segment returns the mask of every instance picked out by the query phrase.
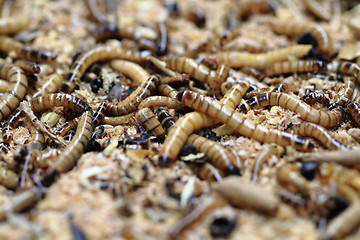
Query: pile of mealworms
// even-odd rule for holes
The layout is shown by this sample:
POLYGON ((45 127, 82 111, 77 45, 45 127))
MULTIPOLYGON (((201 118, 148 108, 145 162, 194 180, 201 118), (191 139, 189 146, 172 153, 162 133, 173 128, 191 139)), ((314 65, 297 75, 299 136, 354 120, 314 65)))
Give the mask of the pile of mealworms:
POLYGON ((81 1, 17 0, 0 0, 0 130, 0 239, 204 239, 219 238, 242 239, 357 239, 360 235, 360 107, 358 86, 360 78, 360 5, 351 1, 269 0, 201 0, 197 1, 155 0, 85 0, 81 1))

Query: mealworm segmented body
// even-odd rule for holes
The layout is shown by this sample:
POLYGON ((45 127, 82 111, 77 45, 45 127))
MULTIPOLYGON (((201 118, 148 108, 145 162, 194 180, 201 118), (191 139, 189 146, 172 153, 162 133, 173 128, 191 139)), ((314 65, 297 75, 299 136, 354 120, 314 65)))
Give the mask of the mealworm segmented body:
POLYGON ((356 78, 358 79, 360 75, 360 68, 358 64, 346 61, 344 61, 339 64, 335 63, 337 64, 337 72, 343 73, 346 74, 351 75, 356 78))
POLYGON ((113 104, 109 103, 107 108, 106 109, 106 113, 117 116, 130 113, 136 110, 138 105, 147 97, 151 95, 152 93, 156 88, 160 81, 159 76, 155 75, 152 75, 148 80, 144 82, 133 92, 125 99, 117 104, 113 104))
POLYGON ((0 78, 0 93, 2 93, 6 92, 9 86, 8 81, 4 80, 1 80, 0 78))
MULTIPOLYGON (((317 124, 327 128, 335 126, 342 122, 344 118, 343 110, 339 108, 335 108, 331 110, 327 111, 321 111, 311 107, 307 104, 296 98, 286 93, 281 93, 272 92, 268 93, 264 93, 252 98, 247 101, 248 106, 252 109, 255 109, 267 106, 279 106, 283 108, 288 109, 298 114, 301 119, 305 121, 317 124)), ((246 106, 240 106, 239 108, 242 112, 242 110, 246 110, 246 106)))
POLYGON ((7 120, 4 122, 2 130, 3 137, 3 141, 8 144, 12 141, 12 136, 13 138, 12 132, 17 126, 19 123, 20 117, 22 116, 22 112, 20 109, 16 109, 13 113, 11 113, 7 120))
POLYGON ((306 136, 315 138, 327 148, 332 150, 339 149, 343 150, 347 150, 350 149, 346 146, 340 143, 330 135, 328 131, 324 128, 318 125, 311 123, 307 122, 303 122, 299 124, 294 124, 287 129, 290 129, 292 133, 302 136, 306 136))
POLYGON ((175 125, 175 120, 173 116, 168 113, 168 111, 162 108, 158 108, 158 109, 157 113, 158 119, 165 130, 168 131, 175 125))
POLYGON ((43 146, 45 142, 45 139, 43 133, 42 133, 36 129, 32 123, 31 123, 30 119, 26 118, 23 122, 24 127, 28 129, 31 135, 30 143, 37 143, 43 146))
POLYGON ((176 99, 168 97, 160 96, 151 96, 146 98, 139 104, 138 109, 148 108, 153 107, 165 107, 173 109, 181 109, 185 106, 176 99))
POLYGON ((15 65, 21 68, 23 71, 31 73, 40 73, 41 69, 40 69, 39 65, 38 65, 34 62, 26 60, 21 59, 14 61, 14 65, 15 65))
POLYGON ((28 82, 27 78, 21 69, 13 65, 9 64, 0 64, 0 78, 4 78, 8 79, 9 83, 9 87, 5 94, 1 96, 0 101, 0 121, 4 120, 5 118, 9 116, 11 112, 17 108, 24 97, 26 93, 28 86, 28 82))
POLYGON ((47 94, 54 93, 61 88, 62 84, 63 84, 64 78, 59 74, 52 74, 47 81, 32 94, 32 98, 35 98, 41 95, 43 95, 42 96, 47 94))
POLYGON ((260 142, 267 143, 275 143, 281 146, 286 146, 290 145, 299 150, 306 151, 313 151, 314 145, 311 141, 307 141, 301 137, 274 129, 269 129, 256 123, 246 118, 244 114, 238 112, 230 107, 208 97, 189 91, 183 91, 178 93, 177 97, 179 101, 183 102, 185 105, 216 119, 224 123, 242 135, 246 137, 252 138, 260 142))
POLYGON ((353 78, 354 77, 344 76, 343 78, 344 82, 343 87, 337 92, 335 97, 334 98, 334 104, 337 105, 343 106, 347 104, 351 99, 354 92, 355 86, 355 82, 353 78))
POLYGON ((354 102, 349 103, 346 107, 346 110, 350 115, 355 122, 360 126, 360 103, 354 102))
POLYGON ((205 163, 198 169, 197 174, 200 179, 207 180, 208 182, 221 181, 223 178, 222 173, 215 167, 211 164, 209 163, 205 163))
POLYGON ((121 116, 113 117, 104 116, 102 120, 101 121, 102 124, 115 125, 122 125, 132 123, 135 121, 135 112, 129 114, 121 116))
POLYGON ((294 188, 304 196, 308 196, 309 194, 309 185, 307 179, 303 177, 300 173, 300 169, 299 165, 295 164, 288 164, 281 167, 280 168, 277 172, 277 173, 276 177, 278 182, 285 186, 292 188, 294 188))
POLYGON ((158 91, 162 94, 171 98, 175 98, 178 92, 177 90, 176 90, 172 87, 167 84, 160 84, 157 88, 158 91))
POLYGON ((71 67, 71 72, 68 76, 67 80, 63 86, 62 91, 66 93, 70 93, 75 89, 77 81, 80 81, 80 79, 83 75, 88 67, 94 63, 100 61, 115 59, 119 58, 120 59, 132 61, 138 63, 145 62, 148 54, 147 52, 137 52, 127 49, 119 47, 105 46, 99 46, 95 48, 88 51, 84 53, 75 61, 71 67))
POLYGON ((266 67, 265 68, 265 75, 270 76, 285 74, 301 72, 322 72, 326 70, 326 66, 324 62, 320 61, 312 60, 299 60, 295 61, 288 61, 278 62, 273 64, 266 67))
POLYGON ((111 63, 111 67, 115 69, 117 71, 122 73, 127 76, 128 76, 134 81, 138 83, 141 83, 146 81, 150 78, 150 74, 142 67, 140 65, 130 61, 122 60, 112 60, 111 63))
POLYGON ((309 93, 303 96, 302 99, 304 102, 310 105, 314 105, 315 103, 319 103, 325 106, 329 106, 330 105, 330 101, 329 99, 324 93, 320 92, 309 92, 309 93))
POLYGON ((157 119, 155 115, 150 109, 151 108, 142 108, 136 113, 135 117, 138 124, 143 125, 146 130, 150 133, 157 137, 161 136, 165 134, 165 131, 161 124, 157 119))
POLYGON ((227 52, 223 52, 208 56, 207 58, 211 60, 213 59, 219 63, 226 63, 229 67, 234 68, 245 67, 245 66, 257 68, 263 68, 273 63, 288 60, 289 57, 292 56, 300 58, 308 54, 312 47, 311 45, 294 45, 296 46, 289 47, 282 49, 271 51, 273 52, 254 54, 250 53, 233 51, 227 52))
POLYGON ((221 64, 216 71, 216 77, 209 82, 209 95, 214 97, 218 99, 220 98, 220 91, 222 83, 225 81, 228 75, 230 68, 225 64, 221 64))

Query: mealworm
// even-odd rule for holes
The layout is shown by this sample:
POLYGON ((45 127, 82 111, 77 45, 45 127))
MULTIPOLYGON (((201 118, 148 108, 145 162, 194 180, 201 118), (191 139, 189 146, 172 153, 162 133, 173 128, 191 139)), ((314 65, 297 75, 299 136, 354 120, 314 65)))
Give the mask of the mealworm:
POLYGON ((17 41, 12 38, 5 36, 0 36, 0 51, 2 51, 8 54, 10 51, 14 51, 16 54, 17 58, 20 58, 25 59, 30 61, 39 62, 54 63, 57 57, 57 54, 51 52, 34 49, 17 41))
MULTIPOLYGON (((269 93, 265 93, 252 98, 247 101, 248 106, 252 109, 256 109, 261 107, 270 106, 279 106, 294 112, 297 113, 302 120, 320 125, 327 128, 331 127, 336 126, 342 122, 344 118, 343 110, 339 107, 333 109, 328 111, 321 111, 314 108, 305 103, 291 95, 284 93, 271 92, 269 93)), ((246 106, 240 106, 239 108, 241 111, 246 109, 246 106)))
POLYGON ((309 93, 304 95, 302 98, 302 100, 306 103, 310 105, 314 105, 315 103, 319 103, 323 105, 324 106, 328 106, 330 105, 330 101, 329 99, 324 93, 320 92, 309 92, 309 93))
POLYGON ((66 93, 72 92, 75 88, 77 83, 83 75, 88 67, 94 63, 100 61, 108 60, 117 59, 117 58, 131 61, 138 63, 145 62, 148 54, 147 52, 135 52, 135 51, 119 47, 107 46, 98 46, 84 53, 80 56, 77 59, 72 65, 70 71, 72 72, 68 75, 67 80, 63 86, 62 91, 66 93))
POLYGON ((148 132, 157 137, 161 136, 165 134, 165 130, 157 119, 153 112, 148 108, 142 108, 137 112, 135 116, 137 123, 144 126, 144 127, 147 131, 148 132))
POLYGON ((346 110, 350 115, 355 122, 360 126, 360 103, 354 102, 349 103, 346 107, 346 110))
POLYGON ((108 103, 106 102, 104 102, 100 104, 98 108, 94 113, 94 117, 93 122, 94 127, 98 126, 104 117, 105 115, 106 108, 108 107, 108 103))
POLYGON ((173 116, 168 113, 168 111, 162 108, 158 108, 158 109, 157 113, 158 119, 163 127, 164 127, 166 131, 169 131, 175 124, 175 120, 173 116))
POLYGON ((195 134, 191 134, 187 139, 186 144, 190 144, 194 145, 197 151, 204 153, 208 157, 210 162, 214 164, 217 167, 224 172, 225 176, 232 175, 240 175, 239 165, 237 162, 237 158, 234 153, 215 142, 195 134))
POLYGON ((329 11, 322 6, 318 1, 310 0, 303 0, 303 2, 305 6, 307 9, 308 10, 317 17, 321 19, 322 20, 329 21, 331 18, 332 17, 329 11))
MULTIPOLYGON (((160 155, 159 159, 160 165, 165 166, 174 161, 180 150, 186 141, 189 136, 196 130, 200 129, 204 127, 213 125, 216 121, 202 113, 197 112, 193 112, 185 115, 178 120, 175 125, 169 132, 160 151, 159 155, 160 155)), ((220 102, 228 106, 233 109, 240 101, 243 95, 247 90, 250 84, 246 82, 242 82, 235 85, 228 91, 220 102)))
POLYGON ((11 64, 0 64, 0 78, 6 78, 9 82, 9 87, 5 93, 5 94, 1 96, 0 101, 0 122, 10 115, 10 113, 18 107, 20 102, 24 97, 26 93, 28 86, 28 81, 26 77, 21 69, 11 64))
POLYGON ((32 159, 32 163, 36 168, 40 168, 43 169, 51 167, 53 163, 57 160, 57 157, 61 154, 61 150, 59 149, 51 148, 53 149, 46 149, 39 153, 35 155, 34 159, 32 159))
POLYGON ((188 84, 189 82, 189 76, 186 74, 177 74, 177 76, 171 77, 162 77, 160 83, 161 84, 168 84, 174 86, 183 86, 188 84))
POLYGON ((228 75, 230 68, 225 64, 221 64, 216 71, 216 77, 209 82, 209 95, 215 97, 213 98, 219 99, 220 97, 220 89, 222 84, 226 79, 228 75))
POLYGON ((14 17, 1 18, 0 21, 0 35, 7 35, 14 34, 28 27, 31 22, 30 17, 30 13, 29 9, 31 9, 30 6, 30 1, 26 0, 22 2, 22 8, 21 13, 18 14, 14 17))
POLYGON ((6 92, 9 86, 9 85, 8 81, 5 80, 1 80, 0 78, 0 93, 2 93, 6 92))
MULTIPOLYGON (((54 93, 60 89, 63 83, 64 79, 60 74, 52 74, 41 87, 37 88, 35 92, 33 93, 31 97, 34 98, 35 98, 41 95, 43 96, 47 94, 54 93)), ((30 100, 29 98, 28 100, 30 100)))
POLYGON ((104 116, 102 120, 101 121, 102 124, 106 124, 115 126, 116 125, 122 125, 132 123, 135 121, 135 112, 125 115, 116 117, 112 117, 104 116))
POLYGON ((40 69, 39 65, 38 65, 34 62, 26 60, 21 59, 14 61, 14 65, 15 65, 21 68, 23 71, 31 73, 40 73, 41 69, 40 69))
POLYGON ((290 145, 299 150, 306 151, 313 151, 314 145, 311 141, 307 141, 299 136, 291 134, 274 129, 269 129, 254 122, 246 118, 244 114, 240 113, 228 106, 210 98, 190 91, 183 91, 178 93, 177 97, 179 101, 183 102, 186 106, 191 107, 198 111, 218 120, 226 124, 234 130, 246 137, 252 138, 260 142, 267 143, 275 143, 281 146, 286 146, 290 145))
POLYGON ((288 83, 284 82, 286 83, 282 83, 275 87, 272 91, 273 92, 281 92, 285 93, 296 92, 299 90, 299 87, 294 84, 288 83))
POLYGON ((159 56, 161 56, 165 54, 167 50, 168 40, 168 35, 166 26, 164 22, 160 22, 158 25, 158 29, 160 37, 158 39, 156 45, 156 54, 159 56))
POLYGON ((31 135, 30 143, 37 143, 43 146, 45 142, 45 139, 43 133, 39 132, 34 126, 31 122, 30 119, 26 118, 23 122, 24 127, 28 129, 31 135))
POLYGON ((13 113, 11 113, 7 120, 4 122, 2 130, 3 137, 3 141, 8 144, 12 141, 12 137, 13 137, 12 131, 16 128, 19 123, 20 117, 22 116, 22 112, 20 109, 16 109, 13 113))
POLYGON ((106 109, 106 113, 108 114, 117 116, 130 113, 136 110, 138 105, 147 97, 150 96, 160 82, 159 76, 155 75, 153 75, 146 81, 141 83, 135 91, 130 94, 127 98, 122 101, 115 104, 109 103, 107 108, 106 109))
POLYGON ((8 188, 13 189, 17 187, 19 183, 19 181, 18 177, 16 173, 2 166, 0 166, 0 184, 8 188))
POLYGON ((310 23, 305 21, 299 20, 290 20, 290 19, 286 21, 282 21, 276 20, 270 24, 272 29, 277 33, 292 36, 300 36, 306 32, 309 32, 316 41, 318 46, 319 52, 323 54, 328 59, 331 57, 334 51, 334 46, 332 37, 326 32, 324 28, 319 25, 315 23, 310 23))
POLYGON ((209 163, 205 163, 198 169, 197 174, 200 179, 207 180, 208 182, 221 181, 222 181, 223 177, 221 172, 215 167, 209 163))
POLYGON ((292 73, 303 72, 323 72, 326 70, 326 66, 324 62, 320 61, 310 60, 299 60, 295 61, 288 61, 278 62, 267 66, 264 71, 266 76, 270 76, 286 74, 292 73))
POLYGON ((62 137, 64 137, 68 131, 69 132, 71 130, 76 128, 79 122, 79 118, 74 118, 73 120, 66 122, 64 126, 63 126, 58 130, 56 134, 62 137))
POLYGON ((360 74, 360 66, 355 63, 350 62, 346 61, 340 63, 339 64, 335 62, 336 69, 337 71, 338 72, 346 74, 351 75, 357 79, 359 78, 360 74))
POLYGON ((157 107, 164 107, 174 109, 181 109, 185 106, 176 99, 168 97, 160 96, 151 96, 146 98, 139 104, 138 108, 139 110, 144 108, 157 107))
POLYGON ((150 74, 142 67, 140 65, 130 61, 122 60, 112 60, 111 63, 111 67, 115 70, 124 74, 124 75, 128 76, 134 81, 138 83, 141 83, 146 81, 150 78, 150 74))
POLYGON ((279 62, 287 60, 291 57, 295 57, 300 58, 308 54, 312 47, 311 45, 297 45, 289 47, 283 49, 275 50, 271 52, 265 53, 254 54, 250 53, 233 51, 227 52, 223 52, 207 56, 207 59, 212 60, 212 59, 220 63, 225 63, 231 68, 238 68, 247 66, 257 68, 263 68, 267 66, 276 62, 279 62))
POLYGON ((299 165, 295 164, 286 164, 278 169, 276 176, 278 182, 283 185, 287 188, 294 188, 304 196, 308 196, 309 194, 309 188, 308 181, 299 173, 300 169, 299 165))
POLYGON ((343 77, 344 83, 339 92, 338 90, 334 98, 334 104, 337 105, 343 106, 347 104, 352 98, 352 96, 354 92, 355 86, 355 82, 353 78, 354 77, 345 76, 343 77))
POLYGON ((162 94, 171 98, 175 98, 178 92, 178 91, 173 88, 170 86, 166 84, 160 84, 157 88, 158 91, 162 94))

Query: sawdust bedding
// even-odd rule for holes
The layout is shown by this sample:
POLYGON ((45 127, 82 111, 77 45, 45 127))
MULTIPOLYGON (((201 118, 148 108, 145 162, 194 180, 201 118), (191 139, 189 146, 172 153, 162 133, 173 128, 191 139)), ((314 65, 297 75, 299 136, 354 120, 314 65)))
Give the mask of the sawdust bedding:
MULTIPOLYGON (((2 142, 1 164, 3 171, 10 170, 17 174, 17 186, 6 187, 4 173, 1 177, 0 194, 0 239, 209 239, 213 238, 242 239, 358 239, 360 222, 359 203, 360 179, 357 156, 359 136, 356 119, 352 119, 348 105, 359 100, 357 86, 349 97, 345 92, 344 75, 357 82, 360 72, 346 73, 335 65, 345 61, 359 64, 360 57, 359 32, 359 6, 349 1, 207 1, 203 0, 191 1, 56 1, 34 0, 31 4, 31 17, 26 27, 19 32, 7 34, 34 48, 51 51, 58 55, 55 64, 40 64, 41 73, 28 74, 29 84, 28 94, 42 86, 50 74, 57 73, 66 79, 77 56, 102 44, 149 52, 158 59, 166 60, 168 56, 185 56, 209 66, 214 72, 221 64, 218 53, 229 51, 250 52, 241 67, 232 67, 225 80, 231 85, 244 81, 251 83, 242 104, 252 97, 271 91, 280 84, 287 84, 292 90, 287 94, 302 102, 313 90, 319 94, 312 107, 327 112, 329 106, 340 111, 344 116, 340 123, 320 132, 338 143, 329 158, 318 157, 317 153, 324 154, 331 151, 318 142, 311 140, 315 145, 314 153, 304 153, 292 147, 260 142, 216 125, 196 131, 198 135, 205 136, 235 154, 237 161, 235 176, 224 176, 225 172, 215 166, 219 175, 203 179, 199 169, 211 158, 187 145, 173 163, 165 167, 159 166, 159 153, 163 153, 163 139, 134 122, 115 126, 105 124, 94 128, 102 135, 97 134, 71 170, 56 175, 50 182, 43 178, 48 169, 39 169, 32 163, 20 163, 13 159, 19 148, 30 143, 32 135, 24 123, 25 117, 20 118, 19 126, 10 131, 13 140, 9 143, 2 142), (265 75, 263 66, 255 68, 245 65, 250 55, 276 51, 299 43, 313 45, 312 51, 299 58, 318 60, 327 65, 326 71, 281 74, 271 77, 265 75), (287 22, 305 22, 324 32, 320 37, 306 33, 280 34, 271 25, 274 21, 287 22), (121 29, 135 29, 135 35, 127 36, 105 37, 104 43, 96 42, 95 29, 110 23, 121 29), (35 186, 37 190, 34 199, 19 200, 32 202, 26 207, 16 202, 22 194, 35 186), (160 48, 165 41, 166 50, 160 48)), ((110 60, 97 62, 88 69, 71 94, 85 100, 95 111, 104 100, 115 102, 125 98, 139 83, 111 67, 110 60)), ((270 129, 285 131, 292 125, 302 123, 301 115, 275 105, 246 111, 245 118, 270 129)), ((36 115, 47 124, 52 125, 51 132, 56 133, 77 115, 60 106, 36 115), (50 115, 57 120, 46 120, 50 115)), ((185 82, 176 86, 176 91, 191 89, 208 95, 209 84, 197 81, 188 71, 179 78, 185 82)), ((10 18, 21 10, 22 1, 1 1, 3 19, 10 18)), ((150 73, 165 78, 166 74, 147 61, 140 64, 150 73)), ((44 149, 54 148, 61 143, 46 133, 44 149)), ((169 110, 170 115, 176 120, 192 109, 169 110)), ((16 51, 4 55, 5 62, 12 63, 17 58, 16 51)), ((291 54, 280 61, 298 62, 298 58, 291 54)), ((75 129, 65 135, 65 141, 69 141, 75 129)), ((47 165, 49 169, 58 157, 52 157, 47 165)), ((265 55, 260 55, 255 62, 263 61, 265 55)), ((274 64, 272 56, 268 65, 274 64)))

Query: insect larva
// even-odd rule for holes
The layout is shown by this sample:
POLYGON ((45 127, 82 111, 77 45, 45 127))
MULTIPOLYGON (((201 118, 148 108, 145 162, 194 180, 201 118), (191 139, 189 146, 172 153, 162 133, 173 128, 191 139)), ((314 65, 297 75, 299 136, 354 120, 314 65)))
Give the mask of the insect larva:
POLYGON ((357 124, 360 126, 360 103, 354 102, 349 103, 346 107, 347 114, 348 112, 352 118, 356 123, 357 124))
POLYGON ((0 184, 8 188, 14 189, 15 188, 18 186, 19 181, 18 177, 16 173, 2 166, 0 166, 0 184))
POLYGON ((5 80, 1 80, 0 78, 0 93, 2 93, 6 92, 9 86, 9 85, 8 81, 5 80))
POLYGON ((298 86, 294 85, 296 84, 286 83, 282 83, 280 84, 273 89, 272 92, 281 92, 285 93, 296 92, 299 90, 298 86))
POLYGON ((322 20, 329 21, 331 18, 332 17, 329 11, 322 6, 318 1, 310 0, 304 0, 303 2, 305 6, 307 9, 308 10, 317 17, 321 19, 322 20))
POLYGON ((35 155, 34 159, 32 159, 32 164, 37 168, 45 169, 51 167, 54 162, 56 161, 58 155, 59 156, 61 154, 61 150, 59 149, 51 148, 53 149, 46 149, 39 153, 35 155))
POLYGON ((0 101, 0 121, 2 121, 14 110, 19 106, 20 101, 22 101, 26 93, 28 86, 28 81, 26 77, 21 69, 13 65, 9 64, 0 64, 0 78, 6 78, 9 82, 9 87, 5 93, 5 94, 1 96, 0 101))
MULTIPOLYGON (((302 120, 320 125, 327 128, 335 126, 339 124, 343 121, 344 117, 343 110, 339 107, 333 109, 328 111, 321 111, 314 108, 305 103, 291 95, 284 93, 271 92, 269 93, 262 94, 252 98, 247 101, 248 106, 252 109, 256 109, 261 107, 270 106, 279 106, 294 112, 297 113, 302 120)), ((240 106, 239 109, 243 111, 246 106, 240 106)))
POLYGON ((13 17, 1 18, 0 23, 0 34, 2 35, 13 34, 18 32, 28 27, 31 22, 30 17, 30 13, 29 9, 31 9, 30 6, 30 1, 26 0, 22 2, 22 8, 21 13, 20 13, 13 17))
POLYGON ((336 71, 342 73, 346 74, 351 75, 356 78, 358 78, 360 75, 360 66, 355 63, 350 62, 346 61, 339 63, 338 65, 335 61, 335 66, 337 67, 336 71))
POLYGON ((225 176, 232 175, 240 175, 240 170, 238 165, 236 156, 234 156, 234 153, 215 142, 195 134, 191 134, 187 140, 186 144, 190 144, 194 145, 197 151, 204 153, 214 165, 224 172, 225 176))
POLYGON ((28 118, 26 118, 23 122, 23 126, 28 129, 31 135, 31 137, 30 142, 35 143, 37 143, 43 146, 45 142, 45 139, 43 133, 39 132, 34 126, 28 118))
POLYGON ((62 136, 60 137, 64 137, 68 131, 69 132, 71 130, 76 128, 79 122, 79 118, 74 118, 73 120, 66 122, 64 126, 63 126, 57 131, 57 135, 62 136))
POLYGON ((92 32, 93 37, 95 38, 96 42, 103 42, 108 39, 114 38, 118 38, 119 37, 117 32, 118 30, 117 26, 114 24, 108 23, 106 23, 99 26, 93 31, 92 32))
POLYGON ((94 113, 94 117, 93 122, 94 127, 98 126, 104 117, 105 115, 106 108, 108 107, 108 103, 106 102, 104 102, 100 104, 98 108, 94 113))
POLYGON ((147 97, 150 96, 160 82, 159 76, 155 75, 152 75, 148 80, 140 84, 136 90, 130 94, 127 98, 122 101, 115 104, 109 103, 106 112, 108 114, 117 116, 130 113, 136 110, 138 105, 147 97))
POLYGON ((30 61, 39 62, 54 63, 57 57, 57 54, 46 51, 45 51, 34 49, 17 41, 12 38, 5 36, 0 36, 0 51, 2 51, 8 54, 11 50, 12 51, 16 52, 17 58, 20 58, 25 59, 30 61))
POLYGON ((99 46, 84 53, 80 56, 77 59, 71 66, 71 73, 68 75, 67 80, 63 86, 62 91, 68 93, 72 92, 75 88, 77 83, 83 75, 88 67, 94 63, 100 61, 115 59, 122 59, 132 61, 138 63, 145 62, 148 54, 147 52, 137 52, 127 49, 119 47, 107 46, 99 46))
POLYGON ((32 94, 32 98, 35 98, 41 95, 45 95, 47 94, 54 93, 60 89, 63 83, 64 79, 60 74, 52 74, 41 87, 40 87, 32 94))
POLYGON ((16 128, 19 123, 20 117, 22 116, 22 112, 20 109, 16 109, 13 113, 11 113, 7 120, 4 122, 2 130, 3 138, 3 140, 4 142, 9 144, 12 140, 13 134, 12 136, 12 131, 16 128))
POLYGON ((271 76, 285 74, 301 72, 322 72, 326 70, 326 66, 324 62, 320 61, 312 60, 298 60, 296 61, 288 61, 278 62, 267 66, 264 71, 266 76, 271 76))
POLYGON ((168 97, 160 96, 151 96, 146 98, 139 104, 138 109, 148 108, 153 107, 165 107, 173 109, 181 109, 185 106, 176 99, 168 97))
POLYGON ((323 27, 315 23, 311 23, 304 21, 295 20, 291 21, 292 20, 282 21, 276 20, 271 23, 271 27, 276 33, 292 36, 300 36, 306 32, 309 32, 313 38, 317 41, 318 48, 320 53, 322 53, 328 60, 332 56, 334 49, 332 37, 325 31, 323 27))
POLYGON ((352 96, 354 92, 355 86, 355 82, 353 77, 345 76, 343 77, 344 83, 341 89, 337 92, 335 97, 334 98, 334 104, 337 105, 343 106, 347 104, 352 98, 352 96))
POLYGON ((250 67, 259 68, 263 68, 273 63, 288 60, 289 57, 295 57, 300 58, 308 54, 312 47, 311 45, 297 45, 289 47, 283 49, 275 50, 271 52, 265 53, 254 54, 250 53, 233 51, 227 52, 223 52, 208 56, 207 58, 210 60, 214 60, 220 63, 226 63, 229 67, 234 68, 238 68, 246 66, 250 67))
POLYGON ((102 124, 106 124, 115 126, 116 125, 122 125, 131 123, 135 122, 135 112, 129 114, 121 116, 113 117, 104 116, 102 120, 101 121, 102 124))
POLYGON ((329 99, 324 93, 320 92, 310 92, 306 94, 302 97, 302 100, 306 103, 310 105, 314 105, 315 103, 319 103, 323 105, 324 106, 328 106, 330 105, 330 101, 329 99))
POLYGON ((313 143, 302 138, 296 135, 291 134, 274 129, 269 129, 254 122, 246 118, 244 114, 238 112, 230 107, 208 97, 189 91, 183 91, 178 93, 177 97, 179 101, 183 102, 186 106, 191 107, 200 112, 218 120, 226 124, 234 130, 246 137, 252 138, 260 142, 267 143, 275 143, 281 146, 286 146, 290 145, 299 150, 306 151, 312 151, 314 147, 313 143))
POLYGON ((197 174, 200 179, 207 180, 208 182, 221 181, 222 181, 223 177, 221 172, 215 167, 209 163, 205 163, 198 169, 197 174))
POLYGON ((160 83, 161 84, 168 84, 176 87, 177 86, 183 86, 188 84, 189 82, 189 78, 187 74, 177 74, 177 76, 173 77, 162 77, 160 83))
POLYGON ((160 107, 159 106, 157 113, 158 119, 165 130, 168 131, 175 125, 175 118, 171 115, 168 112, 168 111, 160 107))
POLYGON ((147 57, 148 61, 149 61, 156 67, 162 71, 169 76, 174 77, 178 76, 177 75, 177 73, 166 67, 166 65, 167 63, 156 58, 152 56, 149 56, 147 57))
POLYGON ((293 188, 299 192, 304 196, 308 196, 309 194, 309 187, 308 182, 300 173, 300 166, 296 164, 288 164, 279 168, 276 175, 277 181, 281 184, 290 189, 293 188))
POLYGON ((165 130, 157 119, 153 112, 148 108, 142 108, 137 112, 135 116, 136 120, 137 123, 144 126, 144 127, 147 131, 148 132, 157 137, 161 136, 165 134, 165 130))
POLYGON ((150 74, 142 67, 140 65, 130 61, 122 60, 112 60, 111 63, 111 67, 115 69, 117 71, 122 73, 127 76, 128 76, 134 81, 138 83, 141 83, 146 81, 150 78, 150 74))
POLYGON ((35 204, 41 197, 41 190, 37 187, 33 187, 23 192, 19 193, 18 193, 13 197, 7 201, 0 205, 0 220, 2 220, 6 218, 7 213, 12 212, 20 212, 25 209, 35 204))
POLYGON ((24 71, 30 73, 40 73, 41 69, 40 69, 39 65, 38 65, 34 62, 26 60, 21 59, 14 61, 14 65, 18 66, 19 67, 24 71))
POLYGON ((166 84, 160 84, 157 88, 158 91, 162 94, 171 98, 175 98, 178 92, 178 91, 173 88, 170 86, 166 84))
MULTIPOLYGON (((175 160, 182 147, 185 143, 188 137, 196 130, 200 129, 204 127, 211 126, 217 122, 215 120, 207 116, 203 113, 196 112, 192 112, 185 115, 178 120, 175 125, 169 132, 160 151, 159 156, 160 154, 159 161, 161 166, 165 166, 169 164, 175 160)), ((234 110, 235 107, 240 101, 243 95, 247 90, 250 84, 246 82, 242 82, 235 85, 225 94, 225 96, 219 101, 227 105, 234 110)))
POLYGON ((329 149, 333 150, 337 149, 346 150, 350 149, 348 147, 340 143, 330 135, 328 131, 324 128, 318 125, 311 123, 307 122, 303 122, 299 124, 294 124, 289 128, 291 132, 298 135, 303 136, 311 137, 316 139, 324 146, 329 149))
POLYGON ((209 82, 209 95, 215 97, 213 98, 219 99, 220 97, 220 89, 222 84, 226 79, 228 75, 228 73, 230 69, 226 64, 221 64, 216 71, 216 75, 214 79, 211 79, 213 80, 209 82))

